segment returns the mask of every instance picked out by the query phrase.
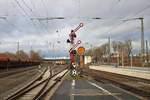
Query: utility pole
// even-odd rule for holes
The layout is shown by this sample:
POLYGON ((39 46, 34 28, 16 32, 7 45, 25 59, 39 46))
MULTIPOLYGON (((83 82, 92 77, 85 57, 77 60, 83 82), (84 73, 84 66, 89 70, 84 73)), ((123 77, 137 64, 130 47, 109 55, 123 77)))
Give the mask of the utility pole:
POLYGON ((111 39, 110 41, 111 38, 109 36, 108 41, 108 50, 109 48, 108 52, 109 54, 108 53, 109 57, 109 65, 111 62, 111 39))
POLYGON ((56 59, 55 54, 55 43, 53 43, 52 46, 53 51, 53 55, 54 59, 56 59))
POLYGON ((31 43, 30 48, 30 57, 32 60, 32 54, 33 48, 31 43))
POLYGON ((20 46, 19 42, 17 42, 17 46, 18 58, 20 61, 20 46))
POLYGON ((140 54, 141 58, 142 66, 144 66, 144 62, 143 64, 144 60, 145 48, 144 32, 144 20, 143 22, 144 18, 142 17, 138 18, 134 18, 125 20, 122 21, 127 21, 136 20, 140 20, 141 22, 141 56, 140 54))
POLYGON ((117 67, 119 67, 119 55, 118 44, 117 45, 117 67))
POLYGON ((130 41, 130 50, 131 48, 130 57, 130 63, 132 69, 133 64, 133 60, 132 47, 132 41, 130 41))
POLYGON ((131 69, 133 65, 133 54, 131 52, 131 69))
MULTIPOLYGON (((50 71, 50 75, 51 77, 53 73, 52 72, 52 66, 49 66, 50 71)), ((49 46, 50 49, 51 49, 51 44, 52 46, 51 42, 48 42, 49 46)), ((51 50, 50 50, 50 51, 51 51, 51 50)))
POLYGON ((148 45, 148 41, 146 39, 146 56, 147 64, 149 61, 149 52, 148 45))
POLYGON ((145 61, 144 57, 145 53, 145 47, 144 43, 145 45, 144 36, 144 24, 143 19, 145 18, 139 18, 141 22, 141 56, 142 66, 144 66, 143 63, 145 61))
MULTIPOLYGON (((0 15, 0 19, 6 20, 6 17, 1 17, 0 15)), ((0 43, 1 45, 1 41, 0 43)))
POLYGON ((124 46, 122 49, 122 68, 124 65, 124 46))

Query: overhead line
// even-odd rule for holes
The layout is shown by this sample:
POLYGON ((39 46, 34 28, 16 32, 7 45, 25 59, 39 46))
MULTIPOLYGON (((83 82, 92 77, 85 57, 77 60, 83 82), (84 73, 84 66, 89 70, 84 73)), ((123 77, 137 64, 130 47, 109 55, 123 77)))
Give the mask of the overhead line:
MULTIPOLYGON (((43 5, 44 6, 46 10, 45 11, 48 18, 49 15, 48 10, 46 6, 46 2, 45 4, 44 0, 41 0, 43 5)), ((47 19, 47 26, 49 26, 49 22, 48 24, 49 21, 47 19)))
POLYGON ((14 0, 16 3, 24 13, 26 16, 30 16, 28 14, 20 4, 17 0, 14 0))
POLYGON ((6 17, 0 16, 0 19, 6 20, 6 17))
POLYGON ((44 0, 41 0, 42 3, 44 8, 47 10, 45 10, 46 12, 48 18, 48 10, 46 6, 46 2, 45 4, 44 0))
MULTIPOLYGON (((20 8, 25 14, 28 18, 29 17, 30 20, 30 16, 28 14, 20 4, 17 0, 15 0, 15 1, 20 8)), ((28 6, 24 0, 22 0, 23 4, 31 11, 33 15, 35 15, 32 9, 28 6)), ((32 19, 31 21, 32 23, 35 28, 36 28, 36 26, 34 22, 33 21, 32 19)), ((41 23, 41 22, 40 21, 40 23, 41 23)))
MULTIPOLYGON (((120 23, 116 26, 111 28, 106 32, 104 33, 107 33, 113 30, 114 29, 115 29, 121 25, 126 23, 126 21, 122 20, 123 22, 120 23)), ((136 13, 132 16, 130 17, 135 17, 137 15, 141 13, 147 9, 150 8, 150 5, 147 6, 141 10, 136 13)), ((124 16, 123 20, 125 18, 124 16)))
POLYGON ((24 0, 22 0, 23 4, 32 12, 34 11, 31 10, 33 9, 29 7, 24 0))
MULTIPOLYGON (((27 4, 24 0, 22 0, 22 1, 26 7, 30 10, 33 15, 36 16, 36 14, 27 4)), ((47 33, 48 31, 45 25, 40 21, 39 22, 41 25, 42 23, 42 26, 45 30, 47 33)), ((33 5, 33 3, 31 2, 29 3, 32 3, 32 7, 33 5)), ((34 23, 32 19, 31 21, 34 23)), ((34 26, 36 27, 35 23, 34 26)))
POLYGON ((136 16, 137 15, 150 8, 150 5, 147 6, 136 13, 133 15, 136 16))
MULTIPOLYGON (((19 7, 24 13, 26 16, 30 18, 30 17, 26 11, 25 10, 20 4, 17 0, 14 0, 19 7)), ((35 24, 33 24, 35 23, 31 21, 34 27, 36 28, 35 24)), ((21 0, 23 1, 25 0, 21 0)), ((25 4, 26 4, 26 3, 25 2, 25 4)))

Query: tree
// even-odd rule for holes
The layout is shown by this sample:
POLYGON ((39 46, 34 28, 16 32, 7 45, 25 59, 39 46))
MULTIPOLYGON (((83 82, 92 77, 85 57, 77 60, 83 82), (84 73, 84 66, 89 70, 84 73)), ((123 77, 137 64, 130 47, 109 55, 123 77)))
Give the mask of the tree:
POLYGON ((16 55, 14 53, 6 52, 2 54, 7 55, 5 56, 9 57, 9 60, 16 60, 17 61, 18 60, 16 55))
POLYGON ((124 42, 117 41, 119 42, 113 41, 112 43, 114 52, 118 52, 120 55, 123 51, 123 53, 125 56, 130 56, 132 50, 132 46, 131 42, 133 41, 130 40, 127 40, 124 42))
POLYGON ((42 59, 42 58, 39 53, 34 51, 30 51, 30 59, 33 61, 41 61, 42 59))
POLYGON ((104 56, 108 56, 109 52, 109 47, 107 46, 109 46, 107 42, 106 44, 104 44, 100 46, 93 49, 88 50, 86 54, 91 55, 92 55, 95 62, 101 62, 99 61, 103 62, 104 60, 104 56))
POLYGON ((28 54, 22 50, 16 52, 16 56, 17 56, 19 60, 27 61, 29 58, 28 54))
POLYGON ((132 52, 132 40, 128 40, 126 41, 125 42, 127 51, 128 57, 129 57, 132 52))

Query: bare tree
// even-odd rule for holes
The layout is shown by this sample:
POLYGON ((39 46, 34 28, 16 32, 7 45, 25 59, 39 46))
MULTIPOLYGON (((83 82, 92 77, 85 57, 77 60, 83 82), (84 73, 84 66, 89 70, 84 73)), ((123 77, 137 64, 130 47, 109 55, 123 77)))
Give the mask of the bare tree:
POLYGON ((30 53, 30 59, 33 61, 41 61, 42 59, 42 58, 38 52, 32 51, 30 53))
POLYGON ((26 61, 30 58, 29 57, 27 53, 22 50, 16 52, 16 57, 17 55, 18 59, 24 61, 22 60, 26 61))
POLYGON ((126 41, 125 42, 125 43, 127 51, 128 56, 130 56, 130 55, 132 52, 132 40, 128 40, 126 41))
POLYGON ((9 57, 9 60, 16 60, 17 61, 18 60, 16 55, 14 53, 6 52, 4 53, 3 54, 9 57))

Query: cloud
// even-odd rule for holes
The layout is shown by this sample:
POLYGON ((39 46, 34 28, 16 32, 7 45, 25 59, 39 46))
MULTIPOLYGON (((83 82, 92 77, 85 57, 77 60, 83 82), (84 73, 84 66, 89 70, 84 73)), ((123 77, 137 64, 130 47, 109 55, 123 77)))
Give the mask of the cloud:
POLYGON ((49 50, 49 46, 48 42, 56 45, 55 47, 57 51, 56 54, 58 56, 63 56, 67 54, 68 47, 66 43, 66 39, 67 39, 71 29, 76 28, 80 22, 84 22, 84 27, 77 32, 77 40, 82 40, 84 46, 84 42, 88 42, 94 46, 98 46, 103 44, 107 42, 107 38, 111 35, 112 40, 118 40, 123 41, 130 38, 135 42, 134 48, 138 49, 140 44, 140 21, 131 21, 121 24, 123 19, 138 17, 144 17, 144 23, 145 39, 150 40, 150 32, 149 28, 150 24, 150 9, 146 9, 142 11, 144 8, 150 5, 149 0, 120 0, 120 2, 117 0, 49 0, 23 0, 16 0, 19 2, 20 6, 13 0, 0 0, 0 16, 6 16, 7 20, 0 19, 0 42, 2 42, 1 47, 1 51, 15 51, 13 49, 16 44, 15 43, 19 41, 22 45, 22 49, 29 51, 30 45, 29 47, 28 43, 32 44, 34 50, 41 50, 42 54, 49 56, 53 56, 52 50, 49 50), (49 17, 63 17, 67 18, 63 20, 57 20, 41 21, 35 20, 38 17, 44 18, 49 17), (100 17, 103 19, 97 20, 89 19, 93 17, 100 17), (61 43, 57 45, 57 41, 61 41, 61 43), (29 20, 32 18, 36 18, 33 20, 29 20), (9 46, 5 45, 9 44, 9 46))

